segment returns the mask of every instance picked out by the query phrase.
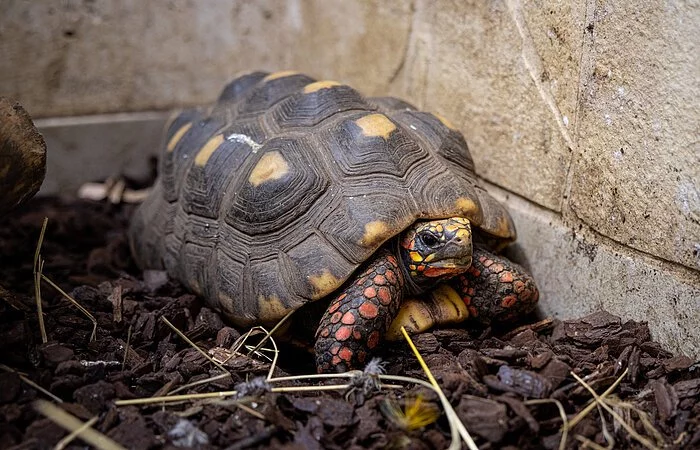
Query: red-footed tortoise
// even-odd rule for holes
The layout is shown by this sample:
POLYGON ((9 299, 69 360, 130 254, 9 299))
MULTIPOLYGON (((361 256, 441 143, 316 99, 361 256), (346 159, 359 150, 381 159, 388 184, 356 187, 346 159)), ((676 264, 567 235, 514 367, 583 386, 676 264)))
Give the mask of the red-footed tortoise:
POLYGON ((515 230, 508 212, 476 183, 472 159, 462 134, 445 120, 392 97, 365 98, 346 84, 318 80, 293 72, 267 73, 257 72, 237 78, 228 85, 212 108, 183 111, 168 124, 157 179, 152 195, 135 211, 130 230, 131 249, 141 268, 164 269, 218 309, 235 324, 273 323, 310 302, 326 298, 328 305, 317 328, 315 349, 318 370, 325 372, 361 367, 382 339, 395 336, 401 324, 414 331, 475 316, 501 321, 533 309, 539 295, 531 276, 509 261, 492 253, 515 239, 515 230), (419 300, 413 297, 430 290, 444 280, 441 287, 419 300))

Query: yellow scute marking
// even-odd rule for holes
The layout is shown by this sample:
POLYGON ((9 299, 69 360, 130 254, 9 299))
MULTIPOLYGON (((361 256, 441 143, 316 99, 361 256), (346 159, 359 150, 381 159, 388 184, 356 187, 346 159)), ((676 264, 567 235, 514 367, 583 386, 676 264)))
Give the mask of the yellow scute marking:
POLYGON ((438 114, 433 114, 443 125, 452 130, 456 130, 456 129, 452 122, 449 121, 449 120, 442 116, 438 114))
POLYGON ((294 75, 298 74, 298 72, 296 71, 289 70, 287 71, 281 71, 272 73, 266 76, 263 80, 265 82, 294 75))
POLYGON ((187 123, 180 127, 173 135, 168 142, 166 147, 168 152, 172 152, 178 143, 182 138, 187 131, 192 127, 192 123, 187 123))
POLYGON ((273 294, 273 295, 266 297, 262 295, 258 296, 259 316, 261 319, 266 321, 280 318, 287 314, 289 310, 288 308, 284 306, 282 302, 278 296, 273 294))
POLYGON ((324 89, 330 88, 335 86, 339 86, 342 84, 335 81, 327 80, 319 81, 311 83, 305 86, 303 92, 306 94, 312 93, 324 89))
POLYGON ((204 166, 218 147, 224 142, 223 134, 218 134, 207 141, 204 146, 200 149, 196 155, 195 160, 195 165, 200 166, 204 166))
POLYGON ((464 197, 460 197, 455 201, 455 205, 464 215, 468 215, 472 214, 476 212, 478 208, 474 201, 468 198, 464 197))
POLYGON ((340 285, 340 280, 333 275, 328 269, 324 269, 321 274, 313 275, 309 276, 309 283, 313 286, 315 294, 320 298, 328 294, 336 289, 340 285))
POLYGON ((390 231, 388 225, 381 221, 373 221, 366 224, 364 228, 365 232, 359 244, 368 247, 373 247, 382 242, 387 238, 390 231))
POLYGON ((289 172, 289 167, 287 162, 279 151, 271 151, 263 155, 253 169, 249 177, 249 182, 256 187, 267 181, 280 179, 289 172))
POLYGON ((396 128, 396 125, 388 118, 382 114, 369 114, 359 119, 355 122, 361 129, 364 136, 371 137, 381 137, 386 140, 396 128))
POLYGON ((500 237, 504 237, 515 238, 514 233, 512 233, 511 223, 509 219, 505 216, 501 216, 499 219, 497 229, 493 233, 500 237))

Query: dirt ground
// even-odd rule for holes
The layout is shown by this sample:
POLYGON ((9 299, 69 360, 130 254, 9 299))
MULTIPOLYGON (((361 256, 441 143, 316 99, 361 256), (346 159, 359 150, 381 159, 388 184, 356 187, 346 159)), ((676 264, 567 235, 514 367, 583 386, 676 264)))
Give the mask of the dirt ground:
MULTIPOLYGON (((235 353, 246 331, 227 327, 217 313, 159 272, 140 273, 130 258, 124 230, 134 206, 40 198, 0 220, 0 448, 27 449, 52 448, 69 433, 37 410, 37 400, 46 400, 129 449, 182 448, 282 448, 291 449, 348 448, 445 449, 451 443, 450 422, 437 394, 424 386, 378 378, 378 373, 428 380, 412 350, 403 342, 383 346, 382 365, 350 378, 282 380, 278 377, 314 374, 311 354, 281 342, 272 380, 266 381, 273 354, 268 343, 251 353, 263 333, 253 333, 235 353), (97 322, 93 340, 93 322, 46 280, 40 285, 47 342, 43 344, 35 301, 34 254, 44 217, 49 217, 42 248, 43 274, 78 302, 97 322), (119 401, 185 394, 182 399, 123 406, 119 401), (214 364, 184 340, 163 318, 216 360, 214 364), (200 394, 229 390, 228 395, 207 397, 200 394), (321 390, 321 385, 340 385, 332 390, 321 390)), ((414 335, 414 342, 464 427, 480 449, 622 448, 700 448, 700 369, 690 358, 669 353, 651 339, 647 325, 600 312, 576 320, 533 322, 533 318, 516 330, 467 327, 414 335), (579 414, 594 398, 584 383, 600 395, 609 388, 613 390, 581 419, 579 414)), ((65 444, 67 448, 86 448, 80 437, 65 444)))

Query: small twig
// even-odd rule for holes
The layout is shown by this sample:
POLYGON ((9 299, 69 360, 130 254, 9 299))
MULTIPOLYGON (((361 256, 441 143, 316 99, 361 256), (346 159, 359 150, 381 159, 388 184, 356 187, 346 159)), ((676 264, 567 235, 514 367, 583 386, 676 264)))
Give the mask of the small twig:
POLYGON ((237 400, 230 400, 213 399, 209 400, 206 400, 205 403, 218 405, 226 407, 231 405, 236 407, 248 413, 261 420, 266 420, 266 417, 261 413, 237 400))
POLYGON ((33 269, 35 297, 40 331, 42 340, 43 343, 47 343, 48 339, 44 323, 42 302, 41 297, 40 283, 42 274, 43 264, 40 253, 43 242, 48 221, 48 217, 45 217, 42 226, 35 251, 33 269))
POLYGON ((205 384, 222 379, 231 377, 231 372, 227 372, 222 374, 217 375, 201 380, 195 381, 179 387, 167 394, 169 395, 173 395, 181 391, 185 390, 189 388, 194 387, 205 384))
POLYGON ((581 435, 575 434, 574 438, 583 444, 582 449, 584 449, 589 447, 594 449, 595 450, 610 450, 603 447, 591 440, 581 435))
POLYGON ((609 432, 607 428, 607 423, 600 404, 597 404, 598 412, 601 423, 601 429, 602 433, 608 444, 605 450, 611 450, 615 445, 615 440, 613 436, 609 432))
POLYGON ((165 316, 161 316, 161 320, 172 329, 184 340, 193 348, 196 349, 200 353, 208 360, 217 367, 225 372, 228 372, 226 368, 222 365, 209 356, 205 351, 200 348, 193 342, 183 333, 172 324, 165 316))
POLYGON ((568 421, 566 413, 563 406, 561 402, 555 399, 533 399, 531 400, 527 400, 523 402, 526 405, 532 405, 550 403, 554 403, 557 407, 563 424, 561 430, 562 434, 559 446, 559 450, 564 450, 566 445, 568 435, 568 431, 571 427, 568 421))
POLYGON ((82 312, 86 316, 92 321, 93 325, 93 330, 90 339, 90 343, 96 339, 97 321, 93 315, 73 298, 45 275, 41 274, 41 278, 48 283, 82 312))
MULTIPOLYGON (((449 421, 451 429, 456 428, 462 438, 470 450, 478 450, 478 448, 446 397, 431 372, 421 355, 403 326, 402 325, 401 331, 420 364, 438 395, 442 403, 449 421)), ((454 449, 460 448, 460 442, 453 438, 449 448, 454 449)), ((454 437, 454 429, 453 434, 454 437)))
POLYGON ((39 385, 34 382, 21 373, 3 364, 0 364, 0 369, 10 372, 16 373, 20 379, 23 382, 44 394, 53 400, 58 403, 63 403, 63 400, 58 397, 39 385))
POLYGON ((121 372, 124 372, 128 354, 129 350, 130 342, 132 331, 132 325, 130 324, 128 329, 127 336, 127 340, 125 345, 124 356, 122 364, 121 372))
MULTIPOLYGON (((84 423, 69 413, 47 401, 41 400, 34 401, 35 408, 42 414, 57 424, 70 432, 74 432, 83 427, 84 423)), ((85 428, 80 433, 79 438, 100 450, 126 450, 122 446, 108 437, 92 428, 85 428)))
POLYGON ((121 400, 117 400, 113 403, 117 406, 142 405, 146 404, 165 403, 169 403, 181 401, 186 401, 202 399, 218 398, 234 396, 238 393, 235 391, 224 391, 209 393, 202 393, 190 394, 174 395, 155 397, 121 400))
POLYGON ((657 450, 658 448, 645 438, 638 433, 604 401, 588 384, 572 371, 571 370, 571 375, 589 391, 594 398, 596 402, 609 412, 618 423, 627 431, 630 436, 646 447, 652 450, 657 450))
MULTIPOLYGON (((272 334, 280 328, 292 314, 295 311, 293 310, 289 312, 281 319, 275 325, 269 332, 266 332, 266 334, 257 345, 257 346, 248 352, 248 356, 260 349, 265 342, 270 338, 272 334)), ((264 330, 264 328, 260 327, 261 328, 264 330)))
POLYGON ((642 424, 647 431, 653 435, 658 445, 662 447, 666 444, 663 436, 653 425, 648 413, 640 409, 634 405, 628 402, 621 401, 614 399, 605 399, 612 406, 633 411, 637 414, 642 424))
MULTIPOLYGON (((566 424, 562 424, 567 426, 569 430, 573 428, 576 425, 596 407, 596 402, 594 398, 589 404, 570 421, 566 424)), ((614 383, 599 396, 601 399, 605 399, 608 395, 612 393, 624 378, 628 372, 630 368, 626 368, 624 372, 616 379, 614 383)))
POLYGON ((97 422, 100 416, 95 416, 86 422, 81 426, 73 431, 64 438, 59 441, 54 447, 54 450, 62 450, 84 431, 89 428, 97 422))

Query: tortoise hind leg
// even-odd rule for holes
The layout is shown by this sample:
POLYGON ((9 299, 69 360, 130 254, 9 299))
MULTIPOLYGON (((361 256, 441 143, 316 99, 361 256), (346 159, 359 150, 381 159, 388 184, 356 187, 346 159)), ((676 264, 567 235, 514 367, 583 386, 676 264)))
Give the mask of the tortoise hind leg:
POLYGON ((448 282, 461 296, 468 308, 470 317, 485 323, 498 322, 503 323, 533 311, 539 299, 539 291, 532 277, 520 266, 503 257, 496 255, 485 250, 476 248, 474 252, 472 266, 463 274, 453 279, 448 282))
POLYGON ((387 329, 397 313, 403 298, 404 276, 396 258, 388 251, 380 251, 368 264, 365 270, 355 279, 345 287, 341 294, 334 298, 321 319, 316 335, 315 352, 318 372, 341 372, 362 367, 369 360, 369 356, 383 338, 387 329))

